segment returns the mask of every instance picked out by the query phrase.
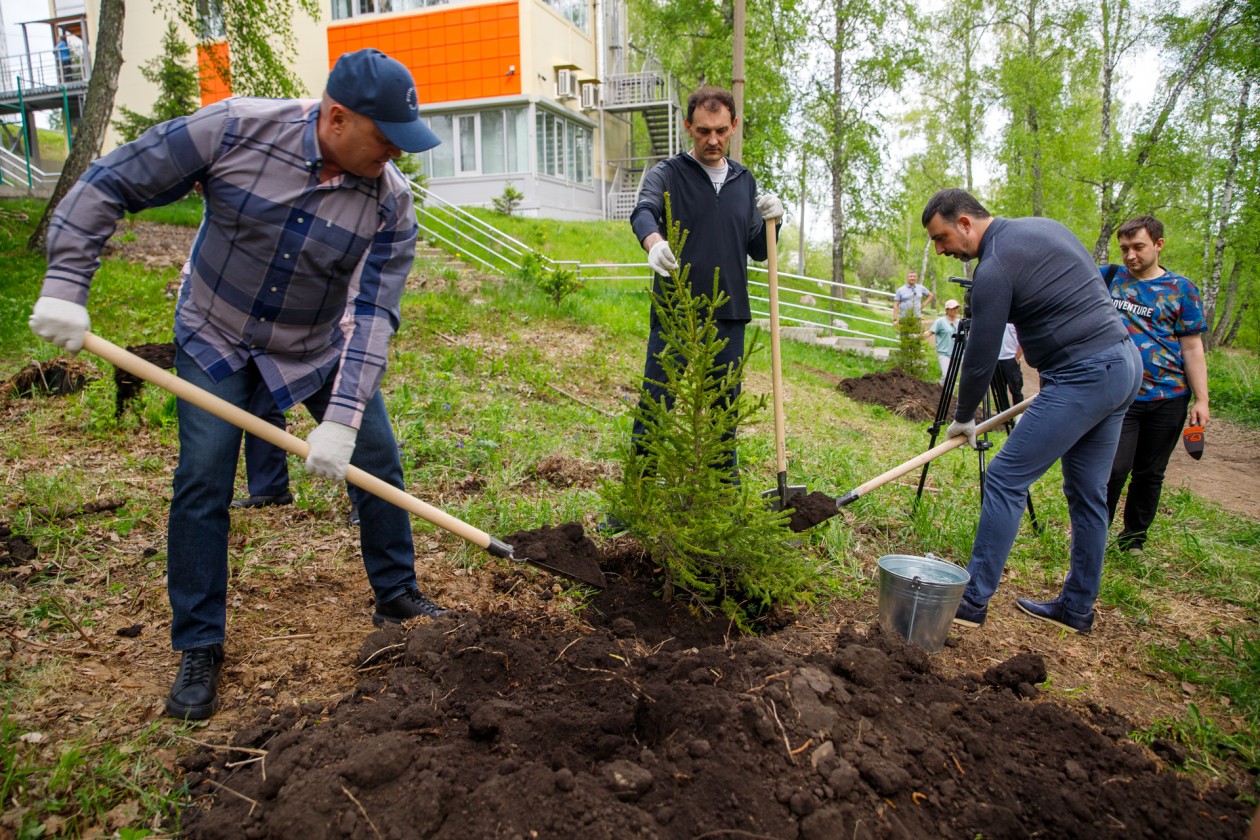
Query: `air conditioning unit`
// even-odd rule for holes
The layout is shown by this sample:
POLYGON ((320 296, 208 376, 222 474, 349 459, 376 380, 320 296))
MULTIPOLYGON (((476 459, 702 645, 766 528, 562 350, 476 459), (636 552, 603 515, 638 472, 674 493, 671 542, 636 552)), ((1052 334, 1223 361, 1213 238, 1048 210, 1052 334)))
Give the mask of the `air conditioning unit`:
POLYGON ((570 69, 557 69, 556 94, 556 98, 560 100, 575 98, 578 94, 578 77, 576 72, 570 69))
POLYGON ((588 110, 596 108, 599 103, 599 85, 595 82, 586 82, 581 85, 581 109, 588 110))

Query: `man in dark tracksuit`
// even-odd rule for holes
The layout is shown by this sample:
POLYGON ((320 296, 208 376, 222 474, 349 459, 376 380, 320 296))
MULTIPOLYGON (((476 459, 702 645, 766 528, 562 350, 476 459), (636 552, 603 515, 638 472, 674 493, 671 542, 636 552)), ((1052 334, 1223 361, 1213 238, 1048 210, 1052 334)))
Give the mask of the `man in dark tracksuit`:
POLYGON ((975 412, 991 381, 1006 324, 1014 324, 1029 364, 1040 372, 1040 391, 987 470, 980 518, 968 568, 970 578, 954 621, 967 626, 982 625, 1019 527, 1029 486, 1060 459, 1071 526, 1069 570, 1060 596, 1043 602, 1020 599, 1016 603, 1024 613, 1081 634, 1093 628, 1109 522, 1106 487, 1124 416, 1141 383, 1141 360, 1088 253, 1066 226, 1046 218, 993 218, 974 197, 960 189, 940 190, 926 205, 921 219, 938 253, 978 262, 974 272, 971 331, 962 362, 957 408, 946 438, 964 434, 975 447, 975 412))
MULTIPOLYGON (((755 179, 749 171, 725 155, 738 122, 732 93, 716 87, 703 87, 689 96, 684 126, 694 142, 691 149, 659 163, 646 175, 630 222, 654 272, 654 291, 660 294, 662 276, 689 263, 691 291, 694 296, 712 296, 714 269, 718 271, 718 287, 728 300, 716 310, 718 338, 728 341, 715 361, 720 366, 734 365, 743 355, 745 326, 751 317, 747 278, 747 259, 767 259, 766 220, 783 218, 783 203, 773 194, 757 195, 755 179), (674 255, 665 237, 665 193, 669 194, 672 217, 689 234, 681 255, 674 255)), ((664 373, 658 356, 666 349, 656 311, 652 306, 644 387, 652 400, 671 399, 663 385, 664 373)), ((732 440, 729 464, 734 475, 739 462, 732 440)), ((644 433, 644 426, 636 420, 633 434, 636 440, 644 433)), ((729 397, 738 396, 738 384, 729 397)))

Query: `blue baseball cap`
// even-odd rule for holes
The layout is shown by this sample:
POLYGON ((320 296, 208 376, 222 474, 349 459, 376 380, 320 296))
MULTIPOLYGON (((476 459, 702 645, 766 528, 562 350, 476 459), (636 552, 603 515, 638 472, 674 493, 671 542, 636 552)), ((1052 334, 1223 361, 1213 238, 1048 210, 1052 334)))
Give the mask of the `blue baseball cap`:
POLYGON ((339 56, 329 76, 326 87, 327 94, 335 101, 352 111, 370 118, 390 142, 406 152, 421 152, 439 145, 440 141, 420 117, 417 93, 413 78, 405 66, 377 49, 366 48, 339 56))

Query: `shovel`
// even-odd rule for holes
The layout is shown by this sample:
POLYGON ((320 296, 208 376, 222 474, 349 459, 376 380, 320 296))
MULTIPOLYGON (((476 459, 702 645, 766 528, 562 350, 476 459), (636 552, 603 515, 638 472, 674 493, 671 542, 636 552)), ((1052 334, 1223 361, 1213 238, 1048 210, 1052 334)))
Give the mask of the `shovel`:
POLYGON ((777 232, 778 219, 767 222, 767 266, 770 334, 772 369, 772 386, 776 452, 777 486, 762 493, 762 497, 773 510, 793 509, 792 499, 807 492, 806 485, 788 485, 786 455, 780 344, 778 287, 777 232))
MULTIPOLYGON (((120 368, 155 385, 196 406, 280 448, 304 458, 309 454, 309 446, 307 442, 152 364, 100 337, 89 332, 84 335, 84 348, 120 368)), ((585 559, 574 560, 574 568, 515 557, 513 547, 352 465, 345 476, 348 482, 465 540, 487 550, 492 555, 519 563, 527 563, 548 572, 602 589, 607 584, 599 568, 585 559)))
MULTIPOLYGON (((942 455, 965 444, 968 438, 963 435, 957 435, 892 469, 866 482, 837 499, 836 504, 837 508, 844 507, 866 494, 916 469, 942 455)), ((1034 398, 1030 397, 981 423, 974 429, 977 435, 985 433, 1003 425, 1027 409, 1034 398)))

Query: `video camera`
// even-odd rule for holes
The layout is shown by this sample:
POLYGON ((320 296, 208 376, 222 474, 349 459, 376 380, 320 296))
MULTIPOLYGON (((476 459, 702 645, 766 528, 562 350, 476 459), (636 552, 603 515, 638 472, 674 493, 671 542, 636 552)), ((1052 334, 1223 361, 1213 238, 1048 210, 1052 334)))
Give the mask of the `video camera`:
POLYGON ((966 320, 971 318, 971 298, 974 282, 974 278, 963 277, 959 276, 949 276, 948 281, 959 285, 964 289, 963 306, 963 316, 966 320))

